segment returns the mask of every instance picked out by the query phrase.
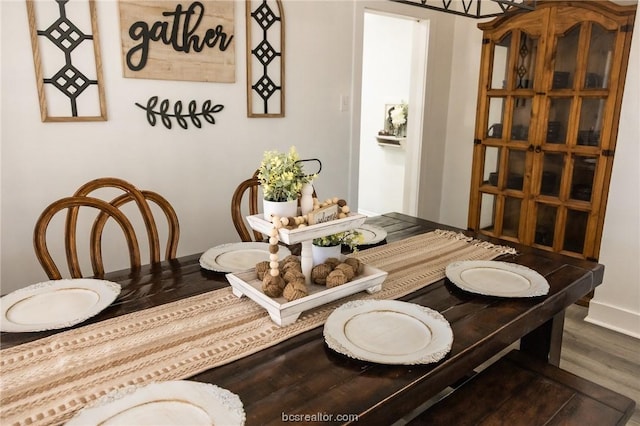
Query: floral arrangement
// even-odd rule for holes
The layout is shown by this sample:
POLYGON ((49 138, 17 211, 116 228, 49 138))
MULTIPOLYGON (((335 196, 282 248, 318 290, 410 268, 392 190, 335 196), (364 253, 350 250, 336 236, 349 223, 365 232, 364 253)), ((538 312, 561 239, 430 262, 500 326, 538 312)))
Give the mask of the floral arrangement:
POLYGON ((391 129, 393 129, 395 135, 399 135, 402 129, 406 128, 407 121, 408 117, 408 105, 403 102, 403 103, 396 105, 389 109, 388 115, 387 119, 391 129))
POLYGON ((351 230, 343 232, 334 234, 313 239, 313 244, 317 246, 325 247, 334 246, 341 244, 349 247, 350 251, 357 251, 357 246, 362 243, 363 239, 362 234, 355 230, 351 230))
POLYGON ((306 175, 303 171, 296 148, 292 146, 288 153, 284 153, 276 151, 266 151, 264 155, 258 171, 258 177, 262 187, 264 198, 269 201, 289 201, 296 200, 299 196, 303 185, 312 182, 316 175, 306 175))

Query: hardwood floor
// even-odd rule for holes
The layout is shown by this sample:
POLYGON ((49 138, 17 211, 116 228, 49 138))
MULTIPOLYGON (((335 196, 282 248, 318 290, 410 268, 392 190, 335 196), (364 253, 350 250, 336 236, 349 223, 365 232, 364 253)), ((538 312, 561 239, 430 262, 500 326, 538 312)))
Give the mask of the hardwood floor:
POLYGON ((563 342, 560 366, 563 369, 636 400, 636 406, 634 414, 627 424, 631 426, 640 426, 640 340, 584 321, 587 314, 587 307, 574 305, 567 310, 563 337, 563 342))

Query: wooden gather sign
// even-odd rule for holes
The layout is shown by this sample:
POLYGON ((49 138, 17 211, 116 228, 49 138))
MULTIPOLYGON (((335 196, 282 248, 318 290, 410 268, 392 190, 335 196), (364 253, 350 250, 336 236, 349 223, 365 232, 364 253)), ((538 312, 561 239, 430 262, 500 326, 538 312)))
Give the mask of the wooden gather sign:
POLYGON ((133 0, 120 0, 119 5, 124 77, 133 78, 221 82, 235 82, 234 2, 221 0, 209 1, 133 0))

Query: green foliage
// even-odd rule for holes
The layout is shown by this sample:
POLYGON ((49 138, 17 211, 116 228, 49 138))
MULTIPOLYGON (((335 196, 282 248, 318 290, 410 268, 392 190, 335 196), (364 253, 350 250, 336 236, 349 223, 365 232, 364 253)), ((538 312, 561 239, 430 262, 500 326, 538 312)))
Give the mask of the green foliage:
POLYGON ((276 151, 266 151, 258 171, 258 177, 260 181, 265 199, 269 201, 292 201, 298 198, 303 185, 312 182, 316 175, 308 175, 304 174, 303 169, 300 163, 298 153, 293 145, 287 154, 276 151))
POLYGON ((362 243, 363 238, 361 233, 355 230, 350 230, 343 232, 334 234, 314 239, 313 244, 317 246, 322 246, 324 247, 340 245, 340 244, 348 246, 352 251, 357 251, 357 246, 362 243))

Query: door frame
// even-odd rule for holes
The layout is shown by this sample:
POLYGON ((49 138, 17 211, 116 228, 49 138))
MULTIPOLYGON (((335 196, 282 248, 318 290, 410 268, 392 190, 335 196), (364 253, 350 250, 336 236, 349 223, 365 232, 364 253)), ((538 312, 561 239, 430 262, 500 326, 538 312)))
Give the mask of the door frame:
MULTIPOLYGON (((420 186, 420 179, 424 118, 427 66, 429 39, 429 19, 420 19, 402 12, 389 10, 388 4, 371 4, 367 6, 361 6, 356 2, 354 18, 354 64, 352 92, 353 106, 351 145, 350 155, 351 159, 351 170, 349 178, 349 200, 358 200, 359 187, 360 153, 360 141, 362 81, 364 33, 364 16, 368 13, 386 15, 396 18, 404 19, 420 23, 414 26, 413 43, 411 63, 411 71, 410 92, 417 95, 410 97, 408 106, 411 116, 407 126, 407 143, 405 147, 405 173, 403 189, 403 200, 402 213, 417 216, 419 204, 420 186)), ((357 210, 358 206, 356 202, 354 206, 357 210)))

